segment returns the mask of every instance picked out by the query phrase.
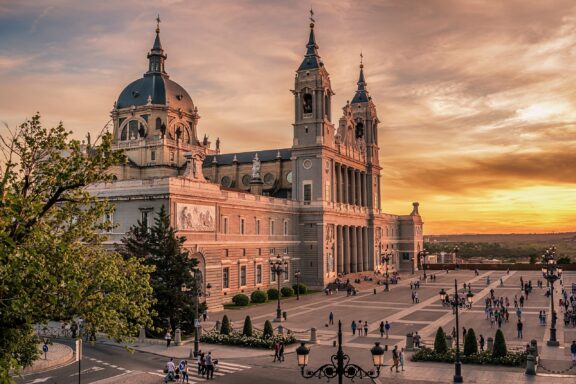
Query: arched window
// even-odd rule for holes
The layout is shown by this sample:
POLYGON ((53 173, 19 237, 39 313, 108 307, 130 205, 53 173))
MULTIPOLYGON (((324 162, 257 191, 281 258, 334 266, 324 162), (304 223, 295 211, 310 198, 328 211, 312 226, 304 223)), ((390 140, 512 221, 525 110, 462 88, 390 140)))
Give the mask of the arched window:
POLYGON ((308 93, 307 93, 303 95, 303 113, 307 114, 312 113, 312 95, 308 93))
POLYGON ((156 120, 155 127, 157 131, 160 131, 162 126, 162 122, 161 118, 157 117, 159 118, 156 118, 156 120))
POLYGON ((125 127, 123 128, 121 133, 120 140, 123 141, 127 140, 127 132, 128 130, 127 126, 123 126, 125 127))
POLYGON ((331 119, 330 102, 330 96, 328 92, 328 90, 325 94, 324 101, 324 113, 326 117, 330 120, 331 119))
POLYGON ((357 122, 356 125, 355 135, 357 139, 360 138, 362 138, 364 135, 364 126, 362 122, 357 122))
POLYGON ((131 140, 134 140, 138 138, 139 136, 139 122, 136 120, 130 120, 128 124, 128 129, 129 137, 127 137, 131 140))

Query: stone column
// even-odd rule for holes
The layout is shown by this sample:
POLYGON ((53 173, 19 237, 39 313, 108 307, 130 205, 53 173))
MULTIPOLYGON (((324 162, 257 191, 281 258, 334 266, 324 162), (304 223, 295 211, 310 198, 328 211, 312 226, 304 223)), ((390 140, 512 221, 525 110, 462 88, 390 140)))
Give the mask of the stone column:
POLYGON ((367 190, 368 176, 365 172, 363 175, 363 196, 364 206, 368 206, 368 197, 367 190))
POLYGON ((362 192, 362 185, 361 172, 359 171, 357 171, 357 195, 358 193, 357 203, 360 207, 361 206, 363 205, 362 192))
POLYGON ((350 227, 351 231, 351 263, 350 269, 351 273, 354 273, 358 271, 357 267, 358 263, 358 258, 357 245, 358 243, 356 227, 350 227))
POLYGON ((368 228, 364 226, 363 230, 364 242, 364 269, 365 271, 374 270, 375 268, 374 263, 374 259, 371 255, 373 249, 373 245, 369 243, 368 228))
POLYGON ((342 226, 337 226, 336 233, 337 255, 337 273, 344 273, 344 255, 343 250, 344 252, 343 245, 343 233, 342 226))
POLYGON ((349 203, 349 190, 348 185, 349 181, 348 174, 348 168, 345 166, 343 166, 344 181, 343 185, 344 193, 344 203, 347 204, 349 203))
POLYGON ((334 184, 335 190, 335 201, 339 203, 340 201, 340 165, 336 162, 334 167, 335 179, 335 186, 334 184))
POLYGON ((353 169, 351 169, 351 201, 352 205, 356 205, 357 203, 356 183, 356 171, 353 169))
POLYGON ((344 269, 344 274, 346 274, 350 273, 350 236, 349 227, 347 226, 343 226, 343 235, 344 233, 343 240, 343 258, 344 264, 343 271, 344 269))
POLYGON ((357 238, 358 240, 358 245, 357 250, 358 248, 357 271, 361 272, 365 271, 364 265, 364 261, 365 257, 364 250, 363 227, 356 227, 357 238))

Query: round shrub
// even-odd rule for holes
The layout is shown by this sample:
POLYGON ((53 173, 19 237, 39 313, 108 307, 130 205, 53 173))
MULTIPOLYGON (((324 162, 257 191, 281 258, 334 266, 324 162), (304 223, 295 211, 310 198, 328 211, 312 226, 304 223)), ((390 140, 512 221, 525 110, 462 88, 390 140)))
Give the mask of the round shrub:
POLYGON ((244 294, 237 294, 232 298, 232 302, 237 306, 247 306, 249 303, 249 297, 244 294))
POLYGON ((294 290, 292 288, 288 287, 282 287, 281 289, 281 293, 283 297, 290 297, 294 295, 294 290))
POLYGON ((271 288, 267 290, 267 295, 269 300, 277 300, 279 296, 279 293, 277 289, 275 288, 271 288))
POLYGON ((267 296, 265 292, 258 290, 251 293, 250 299, 252 303, 262 303, 266 302, 267 298, 267 296))
POLYGON ((294 291, 295 292, 299 292, 299 294, 306 294, 307 292, 307 287, 305 284, 299 283, 300 284, 296 284, 292 287, 294 291))
POLYGON ((436 333, 434 344, 434 351, 438 354, 445 354, 448 350, 446 341, 446 337, 442 327, 439 327, 436 333))

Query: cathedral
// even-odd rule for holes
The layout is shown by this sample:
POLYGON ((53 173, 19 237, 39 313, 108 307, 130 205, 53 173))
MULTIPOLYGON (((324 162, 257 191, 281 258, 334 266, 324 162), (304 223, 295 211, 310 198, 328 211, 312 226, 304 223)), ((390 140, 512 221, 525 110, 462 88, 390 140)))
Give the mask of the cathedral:
POLYGON ((148 55, 148 69, 143 77, 126 86, 119 96, 112 111, 114 148, 125 152, 128 162, 114 169, 115 182, 90 186, 90 192, 115 204, 115 213, 106 219, 116 225, 105 244, 112 248, 138 220, 149 226, 162 205, 170 212, 172 226, 186 239, 185 246, 192 258, 198 259, 204 288, 211 287, 207 301, 211 311, 218 311, 238 293, 247 294, 273 286, 294 284, 294 273, 299 272, 300 282, 320 289, 339 278, 346 279, 348 274, 371 273, 384 269, 382 255, 389 254, 389 271, 409 271, 418 268, 418 254, 423 248, 423 223, 418 211, 418 203, 412 203, 411 213, 403 215, 385 214, 381 209, 381 168, 379 164, 379 122, 375 103, 369 95, 362 62, 355 93, 342 109, 342 115, 333 121, 332 100, 333 92, 328 72, 320 57, 312 20, 305 55, 297 68, 292 92, 294 101, 293 142, 284 148, 238 153, 221 153, 219 139, 212 145, 205 134, 202 140, 198 139, 199 110, 186 90, 171 79, 166 70, 167 55, 162 46, 158 23, 153 45, 148 55), (269 260, 279 256, 289 264, 280 277, 270 271, 269 260))

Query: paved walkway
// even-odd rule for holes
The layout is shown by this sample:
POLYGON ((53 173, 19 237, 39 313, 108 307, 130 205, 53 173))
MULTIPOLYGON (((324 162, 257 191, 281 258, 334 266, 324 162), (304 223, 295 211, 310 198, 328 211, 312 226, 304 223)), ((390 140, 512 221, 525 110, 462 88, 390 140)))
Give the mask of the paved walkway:
POLYGON ((39 350, 41 351, 41 355, 40 359, 35 361, 32 366, 22 370, 24 375, 32 373, 39 372, 63 365, 74 360, 74 353, 72 349, 66 345, 57 343, 53 343, 52 345, 49 345, 49 350, 45 355, 42 351, 42 344, 38 345, 39 350))

